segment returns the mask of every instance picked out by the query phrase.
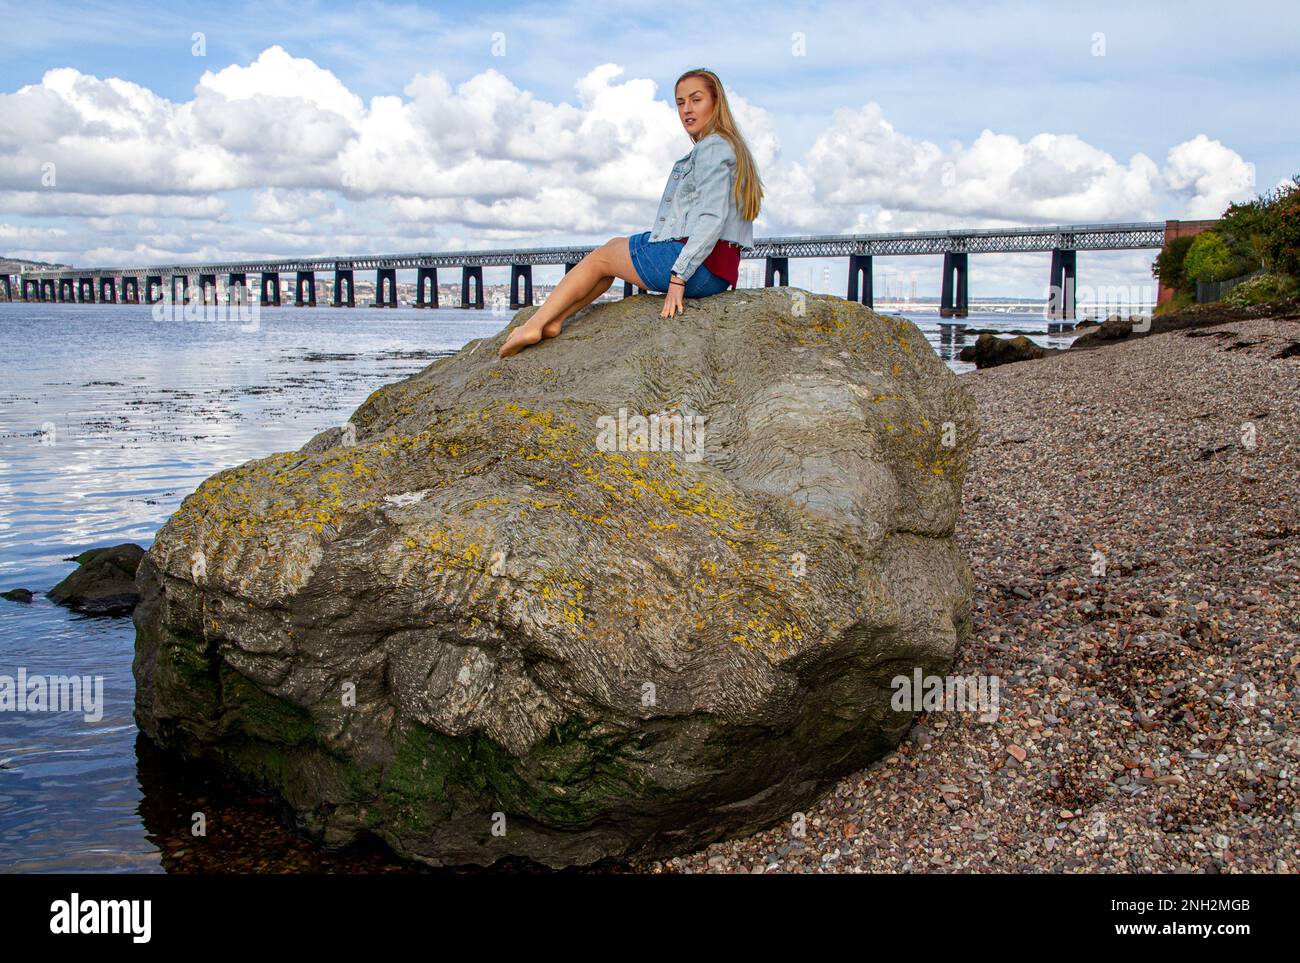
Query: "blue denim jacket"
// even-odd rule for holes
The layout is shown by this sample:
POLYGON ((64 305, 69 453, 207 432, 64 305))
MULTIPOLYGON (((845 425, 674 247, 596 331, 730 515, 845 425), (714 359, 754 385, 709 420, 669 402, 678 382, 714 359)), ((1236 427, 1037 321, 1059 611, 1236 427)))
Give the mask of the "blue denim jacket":
POLYGON ((664 190, 650 238, 652 242, 684 237, 688 239, 673 266, 673 271, 688 280, 703 263, 719 239, 735 242, 743 249, 753 248, 753 221, 743 219, 736 207, 733 194, 736 160, 734 150, 725 138, 715 132, 696 142, 691 151, 675 164, 664 190))

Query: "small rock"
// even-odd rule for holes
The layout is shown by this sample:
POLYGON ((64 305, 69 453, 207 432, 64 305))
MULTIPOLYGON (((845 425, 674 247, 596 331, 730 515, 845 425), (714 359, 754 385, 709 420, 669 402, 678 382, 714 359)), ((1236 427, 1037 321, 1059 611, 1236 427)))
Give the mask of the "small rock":
POLYGON ((79 613, 93 615, 123 615, 131 613, 140 597, 135 585, 135 573, 146 551, 140 546, 132 543, 124 543, 113 547, 89 550, 73 558, 80 566, 46 594, 50 599, 79 613))

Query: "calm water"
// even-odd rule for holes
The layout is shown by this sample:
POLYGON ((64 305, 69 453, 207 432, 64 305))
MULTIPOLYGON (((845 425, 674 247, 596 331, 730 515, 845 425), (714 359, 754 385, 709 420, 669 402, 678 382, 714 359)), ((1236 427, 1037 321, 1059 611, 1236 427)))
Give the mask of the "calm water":
MULTIPOLYGON (((156 531, 189 492, 215 471, 275 452, 295 449, 325 427, 342 424, 371 391, 506 325, 509 311, 264 308, 255 331, 235 322, 159 323, 143 305, 0 304, 0 591, 21 587, 43 593, 76 567, 64 558, 89 548, 130 541, 149 547, 156 531)), ((0 600, 0 674, 103 676, 103 717, 90 723, 76 712, 0 712, 0 869, 7 871, 410 871, 373 846, 327 855, 283 829, 273 800, 251 796, 213 772, 171 765, 138 736, 133 719, 133 627, 129 618, 93 618, 74 615, 38 594, 29 606, 0 600), (189 831, 192 812, 207 814, 209 836, 197 843, 189 831)), ((1042 319, 993 314, 968 317, 970 326, 1044 330, 1042 319)), ((935 314, 912 316, 948 363, 961 345, 942 341, 935 314)))

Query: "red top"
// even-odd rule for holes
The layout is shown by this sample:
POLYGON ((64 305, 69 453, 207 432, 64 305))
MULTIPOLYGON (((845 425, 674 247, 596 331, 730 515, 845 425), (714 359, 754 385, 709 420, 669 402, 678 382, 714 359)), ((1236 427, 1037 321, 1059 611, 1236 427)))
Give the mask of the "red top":
MULTIPOLYGON (((711 272, 728 281, 733 288, 737 285, 739 273, 740 248, 732 242, 719 239, 712 250, 703 263, 711 272)), ((674 240, 687 241, 686 237, 672 239, 674 240)))

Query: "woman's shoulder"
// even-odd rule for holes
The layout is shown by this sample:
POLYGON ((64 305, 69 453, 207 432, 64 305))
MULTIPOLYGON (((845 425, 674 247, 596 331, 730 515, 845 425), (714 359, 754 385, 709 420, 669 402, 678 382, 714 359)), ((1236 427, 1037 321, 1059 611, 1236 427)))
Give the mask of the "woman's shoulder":
POLYGON ((726 160, 735 161, 735 152, 729 141, 722 134, 714 132, 701 138, 695 145, 692 152, 697 158, 708 157, 721 161, 726 160))

